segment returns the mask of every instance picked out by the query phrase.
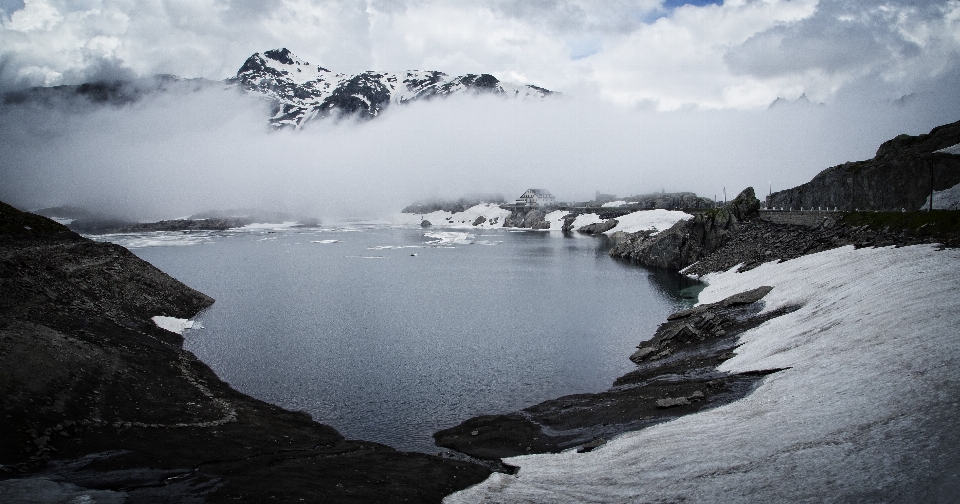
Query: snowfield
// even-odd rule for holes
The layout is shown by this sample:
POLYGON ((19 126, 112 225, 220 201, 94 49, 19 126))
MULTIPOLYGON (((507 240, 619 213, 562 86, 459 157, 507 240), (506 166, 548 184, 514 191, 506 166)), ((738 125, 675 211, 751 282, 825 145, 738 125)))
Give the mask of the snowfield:
POLYGON ((715 302, 733 294, 764 285, 775 287, 765 299, 765 312, 789 305, 803 305, 799 310, 771 320, 743 334, 735 357, 723 363, 721 370, 735 372, 781 368, 786 370, 767 376, 752 394, 734 403, 621 436, 591 452, 523 456, 504 460, 521 468, 516 475, 494 474, 487 481, 446 498, 447 503, 512 502, 954 502, 960 492, 960 309, 960 251, 927 245, 898 248, 858 249, 844 247, 779 263, 768 263, 745 273, 730 271, 705 276, 709 285, 700 295, 700 303, 715 302))
MULTIPOLYGON (((393 221, 398 225, 419 225, 422 220, 427 220, 435 227, 458 228, 502 228, 506 218, 510 215, 510 211, 502 208, 495 204, 481 204, 456 213, 437 211, 426 214, 401 213, 394 217, 393 221), (485 221, 476 227, 472 223, 479 217, 484 217, 485 221)), ((679 221, 689 219, 693 216, 683 212, 658 209, 654 210, 642 210, 617 218, 618 225, 604 234, 609 235, 618 231, 631 233, 643 230, 655 229, 659 231, 666 230, 679 221)), ((549 231, 561 232, 564 222, 564 217, 570 213, 561 209, 547 213, 545 219, 550 225, 549 231)), ((574 229, 591 224, 605 221, 593 213, 586 213, 578 216, 574 222, 574 229)))
POLYGON ((502 227, 503 222, 511 212, 491 203, 486 203, 473 206, 461 212, 455 212, 437 211, 425 214, 401 213, 394 217, 394 222, 400 225, 419 225, 422 220, 427 220, 434 226, 439 227, 462 228, 484 228, 502 227), (473 226, 473 222, 480 216, 485 217, 485 222, 477 226, 473 226))

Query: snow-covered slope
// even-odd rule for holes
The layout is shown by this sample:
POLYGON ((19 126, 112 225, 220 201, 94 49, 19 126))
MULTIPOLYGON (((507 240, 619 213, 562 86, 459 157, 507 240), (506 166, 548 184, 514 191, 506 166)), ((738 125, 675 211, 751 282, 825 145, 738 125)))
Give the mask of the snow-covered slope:
POLYGON ((378 72, 370 71, 354 75, 335 73, 325 68, 299 59, 284 47, 255 54, 249 57, 237 73, 236 81, 247 90, 258 92, 276 101, 277 108, 270 122, 276 127, 290 126, 299 127, 313 118, 334 115, 358 115, 362 117, 375 117, 390 105, 457 94, 472 93, 487 93, 522 99, 541 99, 553 93, 537 86, 506 83, 489 74, 470 74, 452 77, 442 72, 414 70, 402 72, 378 72))
POLYGON ((960 490, 960 432, 955 423, 960 414, 960 328, 960 251, 927 245, 898 248, 866 249, 840 248, 779 263, 772 262, 743 273, 732 271, 706 276, 709 285, 699 296, 704 304, 765 284, 775 287, 765 299, 767 311, 790 305, 804 305, 801 309, 770 321, 743 334, 736 356, 722 365, 720 369, 735 372, 786 368, 765 378, 757 390, 742 400, 614 439, 592 452, 516 457, 505 461, 521 468, 515 476, 496 473, 483 483, 447 498, 448 503, 509 502, 953 502, 960 490))
MULTIPOLYGON (((425 214, 402 213, 394 217, 393 222, 399 225, 418 225, 424 220, 429 221, 433 226, 453 228, 501 228, 504 222, 511 212, 502 208, 498 204, 486 203, 473 206, 461 212, 437 211, 425 214), (475 227, 479 217, 483 217, 475 227)), ((679 221, 689 219, 693 216, 684 212, 657 209, 637 211, 618 218, 618 225, 604 234, 610 235, 618 231, 631 233, 643 230, 662 231, 669 228, 679 221)), ((564 224, 564 218, 571 212, 564 210, 555 210, 545 215, 545 220, 550 223, 549 231, 561 231, 564 224)), ((576 229, 588 225, 605 221, 595 213, 587 213, 577 216, 572 229, 576 229)))

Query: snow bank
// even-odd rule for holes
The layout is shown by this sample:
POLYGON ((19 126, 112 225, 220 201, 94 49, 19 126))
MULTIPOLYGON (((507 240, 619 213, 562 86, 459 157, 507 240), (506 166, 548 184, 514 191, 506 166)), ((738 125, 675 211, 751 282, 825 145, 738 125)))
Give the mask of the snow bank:
POLYGON ((960 144, 956 144, 954 145, 934 152, 938 153, 945 153, 957 155, 960 155, 960 144))
MULTIPOLYGON (((960 184, 942 191, 934 191, 933 196, 933 209, 954 210, 960 210, 960 184)), ((919 210, 927 210, 930 206, 930 202, 928 200, 919 210)))
MULTIPOLYGON (((618 225, 604 234, 610 235, 618 231, 630 233, 646 230, 654 229, 661 231, 668 229, 677 222, 694 217, 684 212, 656 209, 654 210, 640 210, 617 218, 618 225)), ((606 221, 594 213, 580 214, 574 222, 573 229, 575 230, 590 224, 606 221)), ((550 231, 561 231, 564 221, 563 217, 570 213, 566 211, 556 211, 547 215, 547 219, 551 224, 550 231)))
POLYGON ((606 234, 611 234, 620 231, 631 233, 643 230, 655 229, 661 231, 668 229, 678 222, 692 218, 693 216, 684 212, 659 209, 652 210, 643 210, 631 213, 617 218, 618 224, 615 228, 611 229, 606 234))
POLYGON ((399 214, 392 220, 399 225, 419 225, 422 220, 427 220, 434 226, 442 227, 463 228, 498 228, 503 226, 503 221, 509 216, 511 212, 502 208, 495 204, 478 204, 463 211, 454 213, 443 211, 437 211, 425 214, 415 214, 405 213, 399 214), (481 216, 486 219, 483 223, 477 226, 472 225, 481 216))
POLYGON ((164 316, 155 316, 151 318, 157 326, 171 332, 182 335, 186 330, 194 327, 194 321, 190 320, 164 316))
POLYGON ((936 251, 934 246, 869 249, 840 248, 779 263, 768 263, 745 273, 725 272, 706 276, 709 286, 700 294, 700 302, 709 303, 760 285, 775 286, 766 299, 765 311, 799 303, 804 307, 742 334, 736 356, 721 367, 732 372, 778 368, 790 368, 766 377, 754 393, 734 403, 619 437, 592 452, 516 457, 506 461, 521 468, 516 475, 495 474, 483 483, 447 498, 445 502, 817 502, 829 501, 948 502, 960 494, 960 429, 955 429, 960 406, 960 250, 936 251))

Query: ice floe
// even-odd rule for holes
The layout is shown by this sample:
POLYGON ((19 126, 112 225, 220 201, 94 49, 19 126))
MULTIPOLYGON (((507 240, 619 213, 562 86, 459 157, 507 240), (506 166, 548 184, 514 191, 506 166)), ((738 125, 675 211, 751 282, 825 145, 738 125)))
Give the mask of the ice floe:
POLYGON ((731 271, 709 275, 699 301, 706 304, 763 284, 775 287, 765 299, 765 312, 793 304, 803 307, 742 334, 736 356, 722 364, 721 370, 732 372, 785 369, 765 378, 754 392, 737 402, 618 437, 590 452, 523 456, 504 460, 520 469, 516 475, 496 473, 484 482, 445 499, 447 503, 512 502, 950 502, 960 494, 960 429, 955 428, 960 409, 960 251, 924 245, 898 248, 839 248, 780 263, 770 262, 743 273, 731 271))

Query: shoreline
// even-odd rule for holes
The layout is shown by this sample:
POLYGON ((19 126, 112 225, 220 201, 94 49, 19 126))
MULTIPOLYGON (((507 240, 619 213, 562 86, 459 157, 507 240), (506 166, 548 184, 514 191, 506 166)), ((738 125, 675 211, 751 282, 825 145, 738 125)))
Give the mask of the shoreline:
POLYGON ((0 383, 4 411, 0 412, 0 496, 9 501, 24 495, 47 495, 54 499, 88 498, 132 502, 176 501, 180 502, 277 501, 370 502, 384 501, 439 502, 445 495, 483 480, 491 470, 475 464, 418 453, 401 452, 377 443, 346 440, 336 431, 298 412, 288 411, 236 392, 182 346, 183 337, 155 326, 152 316, 189 318, 214 301, 166 275, 120 246, 90 241, 53 222, 0 203, 0 383))
MULTIPOLYGON (((712 313, 711 306, 764 284, 772 287, 758 312, 766 321, 741 333, 734 354, 715 367, 721 373, 765 373, 751 393, 734 402, 621 435, 613 439, 556 454, 518 455, 503 461, 519 469, 514 475, 495 474, 483 483, 447 498, 445 502, 502 502, 659 501, 738 502, 854 499, 884 496, 881 500, 897 502, 935 501, 960 491, 960 480, 953 476, 960 465, 960 436, 953 427, 958 408, 960 341, 954 337, 960 314, 928 302, 918 291, 934 280, 952 296, 960 293, 960 251, 927 244, 901 247, 854 248, 848 245, 783 262, 767 262, 743 273, 734 269, 705 275, 708 284, 696 309, 670 317, 674 323, 712 313)), ((643 363, 657 352, 685 335, 667 324, 634 355, 643 363)), ((681 396, 695 406, 692 393, 681 396)))

